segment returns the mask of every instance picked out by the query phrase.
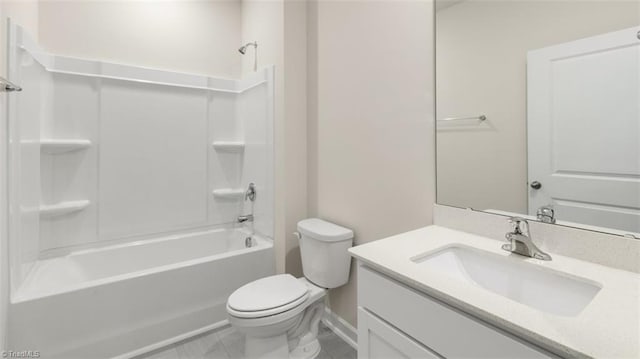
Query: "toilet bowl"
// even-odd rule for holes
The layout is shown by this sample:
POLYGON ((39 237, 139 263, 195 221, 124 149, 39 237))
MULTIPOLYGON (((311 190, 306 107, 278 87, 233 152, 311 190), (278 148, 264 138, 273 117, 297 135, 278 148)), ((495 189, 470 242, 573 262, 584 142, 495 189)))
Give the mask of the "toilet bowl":
POLYGON ((248 284, 235 291, 227 302, 227 310, 230 324, 240 332, 245 333, 245 357, 250 358, 313 358, 319 353, 320 347, 315 336, 317 332, 317 325, 323 314, 326 289, 316 286, 304 278, 297 279, 289 274, 284 274, 264 278, 248 284), (265 299, 263 294, 279 294, 265 299), (290 356, 290 352, 295 350, 295 355, 290 356), (306 335, 306 341, 300 340, 306 335), (275 289, 269 290, 269 285, 275 289))
POLYGON ((353 231, 319 219, 306 219, 298 223, 298 227, 304 277, 296 278, 288 274, 274 275, 257 280, 240 287, 227 300, 227 311, 230 324, 237 330, 245 335, 245 358, 284 358, 307 359, 315 358, 321 350, 317 337, 319 323, 324 313, 324 300, 328 288, 334 288, 347 283, 350 269, 350 259, 346 250, 352 245, 353 231))

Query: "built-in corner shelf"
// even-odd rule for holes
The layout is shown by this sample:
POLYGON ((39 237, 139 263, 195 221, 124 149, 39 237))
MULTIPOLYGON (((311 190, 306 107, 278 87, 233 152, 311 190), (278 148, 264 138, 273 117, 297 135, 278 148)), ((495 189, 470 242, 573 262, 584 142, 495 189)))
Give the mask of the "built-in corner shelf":
POLYGON ((40 147, 42 152, 50 154, 57 154, 76 151, 82 150, 91 147, 91 141, 82 139, 41 139, 40 142, 40 147))
POLYGON ((89 206, 90 202, 89 200, 79 200, 75 201, 66 201, 55 204, 47 205, 40 205, 40 216, 44 218, 48 218, 61 216, 82 210, 89 206))
POLYGON ((245 147, 245 143, 243 142, 225 141, 214 141, 212 145, 217 150, 215 151, 226 152, 243 152, 245 147))
POLYGON ((244 197, 245 191, 244 189, 236 189, 226 188, 224 189, 219 189, 213 190, 213 196, 217 198, 224 199, 240 199, 244 197))

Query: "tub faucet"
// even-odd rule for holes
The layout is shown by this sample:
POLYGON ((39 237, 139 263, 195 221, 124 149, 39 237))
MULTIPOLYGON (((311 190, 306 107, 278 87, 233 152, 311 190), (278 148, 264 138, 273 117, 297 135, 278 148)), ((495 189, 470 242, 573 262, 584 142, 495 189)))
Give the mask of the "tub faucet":
POLYGON ((542 260, 551 260, 551 256, 538 248, 533 242, 530 235, 528 222, 524 219, 519 217, 510 217, 509 223, 513 224, 513 231, 509 232, 505 235, 506 239, 510 241, 510 243, 502 245, 502 249, 521 255, 542 260))
POLYGON ((254 218, 253 214, 249 214, 247 215, 241 215, 237 217, 237 219, 238 223, 251 222, 253 222, 254 218))

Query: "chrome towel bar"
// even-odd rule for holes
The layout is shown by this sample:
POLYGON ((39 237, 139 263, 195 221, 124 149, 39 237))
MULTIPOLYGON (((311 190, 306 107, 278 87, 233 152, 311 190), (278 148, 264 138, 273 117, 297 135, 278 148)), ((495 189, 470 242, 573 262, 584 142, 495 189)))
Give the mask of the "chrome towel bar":
POLYGON ((479 115, 481 116, 467 117, 453 117, 440 119, 437 121, 452 121, 471 120, 477 120, 481 121, 481 122, 486 120, 486 116, 484 115, 479 115))

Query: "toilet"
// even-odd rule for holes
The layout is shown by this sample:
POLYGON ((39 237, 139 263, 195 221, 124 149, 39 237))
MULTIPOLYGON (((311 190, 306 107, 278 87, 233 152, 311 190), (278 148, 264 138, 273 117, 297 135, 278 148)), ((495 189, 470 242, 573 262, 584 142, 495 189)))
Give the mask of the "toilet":
POLYGON ((234 328, 245 335, 245 358, 284 358, 307 359, 315 358, 320 352, 320 345, 317 339, 319 324, 324 312, 324 298, 328 289, 339 287, 347 283, 350 270, 350 259, 347 249, 352 246, 353 234, 351 230, 317 218, 301 220, 297 225, 304 278, 296 278, 288 274, 275 275, 256 280, 241 287, 232 293, 227 302, 227 310, 229 321, 234 328))

